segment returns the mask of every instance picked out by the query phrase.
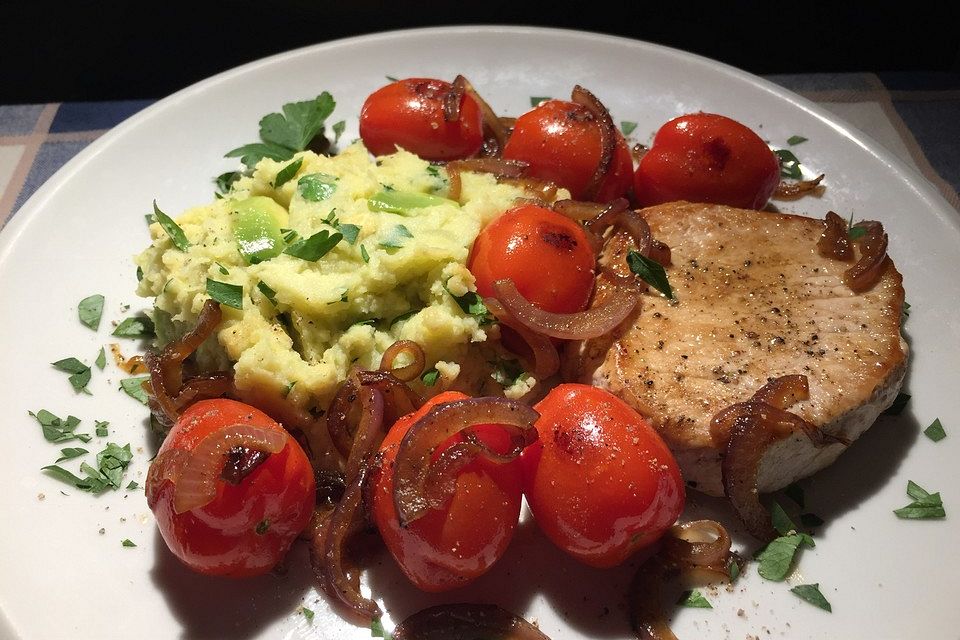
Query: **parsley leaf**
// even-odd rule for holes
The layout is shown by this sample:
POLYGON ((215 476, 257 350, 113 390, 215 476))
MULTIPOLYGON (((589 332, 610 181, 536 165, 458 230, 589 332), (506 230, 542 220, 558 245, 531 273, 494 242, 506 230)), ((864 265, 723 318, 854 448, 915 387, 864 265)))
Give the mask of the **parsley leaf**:
POLYGON ((620 127, 622 132, 624 136, 629 136, 636 129, 638 125, 636 122, 626 121, 621 121, 620 127))
POLYGON ((338 178, 322 173, 306 174, 298 180, 298 191, 303 199, 310 201, 317 202, 327 199, 336 191, 338 178))
POLYGON ((780 173, 781 177, 785 177, 793 179, 802 179, 802 172, 800 168, 800 162, 796 156, 790 150, 775 150, 774 153, 778 158, 780 165, 780 173))
POLYGON ((901 414, 908 403, 912 395, 900 392, 891 405, 887 409, 882 412, 882 415, 888 415, 897 416, 901 414))
POLYGON ((740 564, 737 560, 737 558, 731 558, 728 565, 728 575, 732 584, 739 576, 741 572, 741 568, 740 564))
POLYGON ((206 281, 206 292, 213 300, 230 307, 237 309, 243 309, 243 290, 242 286, 222 282, 207 278, 206 281))
POLYGON ((70 357, 51 364, 58 370, 72 374, 68 379, 70 383, 76 392, 85 391, 87 386, 91 380, 92 374, 90 367, 84 364, 74 357, 70 357))
POLYGON ((96 331, 98 328, 102 315, 105 297, 100 294, 95 294, 85 298, 78 303, 78 314, 80 322, 87 327, 96 331))
POLYGON ((461 296, 454 296, 452 293, 451 296, 463 312, 474 317, 482 325, 493 323, 494 318, 485 305, 481 296, 476 292, 468 292, 461 296))
POLYGON ((137 481, 131 481, 126 485, 126 490, 135 490, 139 488, 139 485, 137 481))
POLYGON ((636 251, 632 250, 628 253, 627 262, 631 271, 666 296, 670 300, 674 299, 673 292, 668 280, 663 266, 651 259, 644 256, 636 251))
POLYGON ((105 351, 103 347, 101 347, 95 361, 95 365, 101 370, 105 369, 106 364, 106 360, 105 351))
POLYGON ((693 608, 713 608, 709 601, 705 598, 701 592, 697 590, 689 590, 682 593, 677 603, 678 605, 693 608))
POLYGON ((312 610, 306 607, 301 607, 301 612, 304 616, 308 622, 312 624, 315 614, 312 610))
POLYGON ((369 263, 370 257, 364 245, 360 245, 360 253, 362 258, 365 263, 369 263))
POLYGON ((99 470, 113 488, 120 488, 122 478, 124 471, 132 459, 132 454, 129 443, 122 447, 112 443, 108 443, 107 447, 98 453, 96 459, 99 470))
POLYGON ((937 418, 924 430, 924 434, 931 440, 934 442, 938 442, 946 437, 946 433, 939 418, 937 418))
POLYGON ((771 510, 771 518, 773 527, 783 536, 790 534, 792 532, 796 532, 797 528, 790 518, 779 503, 774 500, 771 510))
POLYGON ((148 398, 146 392, 142 387, 143 382, 149 380, 150 376, 139 376, 137 377, 128 378, 120 380, 121 389, 131 397, 145 405, 148 404, 148 398))
POLYGON ((385 640, 392 640, 392 635, 384 629, 380 618, 374 618, 371 622, 371 637, 377 637, 382 638, 385 640))
POLYGON ((95 433, 97 437, 108 437, 108 430, 109 422, 105 421, 95 421, 95 433))
POLYGON ((282 106, 282 113, 272 113, 265 116, 260 120, 260 137, 265 143, 281 146, 294 151, 302 151, 322 131, 326 118, 334 111, 335 102, 331 94, 325 91, 314 99, 300 102, 288 103, 282 106))
POLYGON ((535 108, 539 106, 541 102, 548 101, 552 99, 551 97, 541 96, 530 96, 530 103, 531 107, 535 108))
POLYGON ((232 171, 221 174, 214 179, 218 192, 225 195, 229 193, 234 183, 241 177, 241 173, 237 171, 232 171))
POLYGON ((790 591, 805 601, 826 611, 832 612, 832 606, 826 599, 821 592, 819 588, 819 582, 813 584, 799 585, 790 589, 790 591))
POLYGON ((894 514, 903 519, 938 519, 947 516, 939 493, 930 493, 912 481, 908 481, 907 488, 907 493, 914 501, 905 507, 895 510, 894 514))
POLYGON ((807 138, 799 135, 791 135, 787 140, 788 145, 793 146, 800 144, 807 141, 807 138))
POLYGON ((182 252, 186 252, 191 245, 183 231, 173 219, 160 210, 154 199, 153 206, 156 220, 171 239, 175 247, 182 252))
POLYGON ((252 143, 233 149, 224 156, 229 158, 239 157, 242 163, 249 168, 254 167, 258 162, 264 158, 268 158, 278 161, 283 161, 291 159, 294 155, 294 151, 280 145, 265 143, 252 143))
POLYGON ((276 293, 273 289, 261 281, 258 281, 257 285, 257 289, 275 306, 277 306, 276 293))
POLYGON ((380 247, 387 249, 398 249, 404 247, 404 238, 413 238, 413 235, 405 225, 400 224, 394 226, 388 233, 385 238, 378 243, 380 247))
POLYGON ((334 144, 338 143, 345 129, 346 123, 342 120, 337 122, 332 125, 332 130, 334 134, 334 144))
POLYGON ((322 230, 306 239, 302 239, 288 246, 283 252, 287 254, 308 261, 312 262, 317 260, 324 256, 337 245, 344 236, 338 232, 331 234, 326 230, 322 230))
POLYGON ((804 541, 803 534, 793 534, 776 538, 766 545, 758 555, 759 566, 758 571, 763 578, 774 581, 783 581, 789 573, 800 546, 804 541))
POLYGON ((154 323, 149 317, 144 314, 124 319, 115 329, 112 333, 113 336, 134 338, 137 337, 151 337, 155 335, 154 323))
POLYGON ((64 420, 44 409, 40 409, 37 413, 29 412, 29 414, 35 418, 41 426, 44 438, 49 442, 54 443, 61 443, 76 439, 86 442, 90 442, 91 438, 88 434, 78 434, 74 431, 81 421, 73 415, 69 416, 64 420))
POLYGON ((404 321, 412 317, 421 311, 423 309, 412 309, 409 311, 401 314, 392 319, 389 325, 390 329, 396 324, 400 322, 404 321))
POLYGON ((58 463, 67 460, 82 456, 88 453, 88 450, 81 448, 68 448, 70 447, 61 449, 61 456, 54 462, 58 463))
POLYGON ((439 372, 436 368, 432 368, 421 375, 421 380, 425 387, 431 387, 435 385, 439 377, 439 372))
POLYGON ((351 224, 339 224, 337 227, 343 237, 350 245, 354 245, 356 242, 361 228, 359 226, 351 224))
POLYGON ((128 539, 124 539, 121 543, 123 547, 134 547, 138 546, 135 543, 128 539))
POLYGON ((294 177, 301 167, 303 162, 303 158, 299 158, 285 166, 277 173, 273 184, 274 188, 279 188, 294 177))

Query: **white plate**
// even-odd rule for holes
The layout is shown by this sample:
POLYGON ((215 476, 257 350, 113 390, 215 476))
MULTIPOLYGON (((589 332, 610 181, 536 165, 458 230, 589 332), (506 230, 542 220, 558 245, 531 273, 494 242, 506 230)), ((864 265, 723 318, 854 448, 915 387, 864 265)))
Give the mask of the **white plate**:
MULTIPOLYGON (((135 280, 131 257, 148 242, 143 218, 154 198, 170 213, 212 197, 211 177, 237 166, 222 153, 256 138, 258 118, 288 102, 329 90, 339 102, 334 117, 347 119, 347 141, 356 135, 358 111, 365 96, 392 76, 469 77, 500 114, 519 114, 529 108, 529 96, 566 96, 575 82, 590 87, 618 119, 637 121, 640 142, 670 117, 701 109, 733 116, 778 145, 795 133, 810 139, 796 150, 806 165, 827 173, 826 195, 784 205, 785 210, 821 217, 829 210, 883 221, 913 310, 906 326, 912 350, 908 388, 914 400, 900 419, 883 418, 832 467, 806 482, 808 507, 826 519, 815 550, 805 551, 790 584, 817 582, 834 607, 831 615, 798 600, 785 585, 761 581, 754 566, 733 591, 709 596, 714 609, 679 611, 675 626, 680 637, 900 638, 957 636, 960 610, 954 603, 960 555, 955 552, 959 487, 960 329, 955 310, 960 297, 960 219, 928 183, 870 140, 805 100, 744 72, 689 54, 626 39, 556 30, 470 27, 398 32, 340 41, 295 51, 244 66, 188 88, 145 110, 92 144, 43 186, 16 215, 0 237, 0 345, 6 371, 0 395, 7 453, 0 468, 5 487, 0 535, 0 635, 19 638, 96 637, 238 637, 369 638, 369 630, 342 621, 314 594, 303 548, 292 554, 290 574, 235 583, 193 575, 173 561, 159 540, 142 492, 112 492, 96 497, 66 488, 38 470, 59 456, 26 412, 42 408, 82 418, 91 431, 94 418, 111 422, 111 441, 134 444, 137 454, 127 476, 143 483, 148 457, 144 408, 117 390, 122 373, 111 364, 104 373, 95 370, 91 396, 77 395, 48 363, 72 355, 91 362, 125 305, 147 306, 133 295, 135 280), (906 480, 944 493, 947 521, 902 521, 890 512, 907 503, 906 480), (108 297, 104 318, 97 335, 77 322, 76 302, 95 291, 108 297), (939 416, 951 435, 935 445, 920 430, 939 416), (318 612, 312 626, 296 611, 302 603, 318 612), (139 546, 121 547, 127 537, 139 546)), ((557 551, 528 522, 494 571, 464 591, 431 598, 406 585, 387 557, 369 571, 373 591, 395 618, 438 601, 493 601, 535 620, 555 639, 581 637, 629 638, 623 596, 632 568, 603 572, 580 567, 557 551)))

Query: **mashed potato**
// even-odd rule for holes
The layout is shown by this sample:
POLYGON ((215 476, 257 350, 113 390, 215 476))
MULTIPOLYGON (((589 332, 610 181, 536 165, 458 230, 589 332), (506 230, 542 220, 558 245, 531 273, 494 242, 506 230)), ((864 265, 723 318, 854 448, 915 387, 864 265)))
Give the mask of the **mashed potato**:
MULTIPOLYGON (((428 366, 439 370, 441 383, 426 392, 450 387, 457 377, 461 388, 488 384, 497 357, 474 348, 485 341, 490 327, 462 310, 455 298, 475 289, 474 279, 465 265, 471 246, 482 226, 526 194, 520 187, 499 183, 490 175, 464 174, 460 204, 449 201, 399 214, 372 210, 367 199, 381 192, 445 195, 445 171, 403 151, 373 160, 358 142, 332 158, 302 151, 291 161, 261 160, 251 176, 240 179, 227 197, 188 210, 175 219, 192 246, 180 252, 159 224, 151 224, 152 245, 134 259, 143 272, 137 294, 154 298, 159 341, 164 343, 192 327, 207 298, 207 279, 243 287, 242 310, 222 305, 224 320, 215 336, 197 353, 200 366, 206 370, 234 369, 236 388, 251 395, 283 397, 303 409, 324 409, 351 367, 378 368, 382 352, 398 339, 415 340, 425 349, 428 366), (283 253, 251 265, 237 244, 238 204, 253 196, 266 196, 283 208, 272 207, 285 236, 307 238, 324 229, 333 234, 348 224, 359 228, 354 239, 351 233, 315 262, 283 253), (326 186, 306 200, 300 180, 317 174, 326 186), (295 175, 275 189, 277 174, 297 159, 303 161, 295 175)), ((510 396, 525 392, 536 382, 525 376, 507 385, 510 396)))

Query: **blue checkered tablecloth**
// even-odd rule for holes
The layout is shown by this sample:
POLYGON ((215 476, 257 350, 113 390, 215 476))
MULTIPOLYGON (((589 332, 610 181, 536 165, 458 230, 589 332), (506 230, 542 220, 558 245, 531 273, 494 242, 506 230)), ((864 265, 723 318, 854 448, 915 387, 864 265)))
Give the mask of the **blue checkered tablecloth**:
MULTIPOLYGON (((956 209, 960 207, 960 74, 912 72, 881 74, 866 73, 783 75, 767 76, 773 81, 808 98, 862 130, 930 181, 956 209)), ((4 226, 30 196, 66 162, 103 133, 150 104, 147 99, 109 102, 63 103, 0 106, 0 229, 4 226)))

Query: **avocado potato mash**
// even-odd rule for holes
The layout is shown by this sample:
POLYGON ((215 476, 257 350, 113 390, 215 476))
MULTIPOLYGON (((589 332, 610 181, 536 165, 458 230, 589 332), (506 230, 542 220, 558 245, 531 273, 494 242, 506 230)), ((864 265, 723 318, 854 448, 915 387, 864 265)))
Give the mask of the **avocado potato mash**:
POLYGON ((198 366, 209 371, 233 368, 236 387, 242 393, 283 397, 301 409, 324 409, 352 366, 377 369, 383 352, 397 340, 414 340, 424 348, 428 367, 438 370, 436 385, 418 390, 429 394, 451 387, 489 391, 491 371, 509 396, 520 396, 537 382, 528 376, 497 377, 498 355, 477 347, 486 341, 489 327, 456 300, 474 290, 474 278, 465 266, 471 246, 481 227, 527 194, 518 185, 498 184, 492 175, 464 173, 459 203, 446 199, 445 170, 404 151, 374 159, 359 142, 332 157, 301 151, 290 161, 260 160, 252 174, 238 180, 226 196, 175 217, 190 246, 180 251, 158 223, 151 224, 152 244, 134 260, 143 272, 137 294, 155 298, 155 318, 160 344, 190 330, 213 287, 242 293, 238 305, 221 304, 225 317, 216 335, 197 352, 198 366))

